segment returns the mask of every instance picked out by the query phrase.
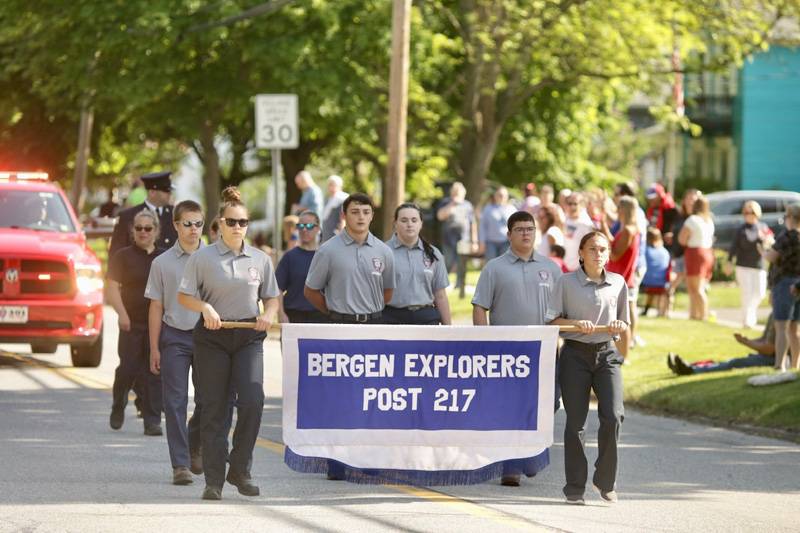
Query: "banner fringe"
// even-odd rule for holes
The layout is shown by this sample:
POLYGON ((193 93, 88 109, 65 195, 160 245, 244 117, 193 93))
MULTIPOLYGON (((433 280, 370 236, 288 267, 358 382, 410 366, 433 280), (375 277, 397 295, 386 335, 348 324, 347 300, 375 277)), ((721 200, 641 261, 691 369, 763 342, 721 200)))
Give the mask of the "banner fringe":
POLYGON ((384 469, 364 469, 353 467, 337 461, 319 457, 309 457, 296 454, 287 446, 285 450, 284 461, 287 466, 296 472, 305 473, 327 474, 331 472, 345 481, 360 484, 404 485, 428 487, 434 486, 473 485, 500 478, 503 474, 523 474, 531 478, 550 464, 549 449, 536 456, 497 462, 475 470, 457 470, 435 471, 384 469))

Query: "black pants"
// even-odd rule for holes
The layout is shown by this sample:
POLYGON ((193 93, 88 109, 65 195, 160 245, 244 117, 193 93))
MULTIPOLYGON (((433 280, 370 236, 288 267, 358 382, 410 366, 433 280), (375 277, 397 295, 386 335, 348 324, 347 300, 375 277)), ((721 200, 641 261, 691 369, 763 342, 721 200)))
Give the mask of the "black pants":
POLYGON ((405 308, 399 308, 386 306, 382 314, 384 324, 429 325, 437 325, 441 324, 441 316, 439 310, 434 307, 428 307, 412 311, 405 308))
POLYGON ((224 484, 226 456, 229 460, 231 472, 248 476, 254 447, 259 433, 264 402, 263 381, 263 343, 267 333, 247 329, 207 330, 200 319, 193 333, 198 390, 203 401, 203 409, 201 418, 203 458, 206 485, 220 487, 224 484), (228 438, 226 427, 229 423, 229 408, 232 388, 236 391, 237 420, 233 437, 233 446, 228 456, 228 438))
POLYGON ((284 309, 285 312, 291 323, 327 323, 328 321, 327 317, 317 310, 311 311, 294 310, 290 309, 284 309))
POLYGON ((132 387, 137 386, 137 395, 139 399, 145 426, 160 425, 162 406, 162 386, 160 376, 152 374, 149 370, 149 359, 150 355, 148 329, 145 324, 132 324, 130 331, 119 331, 118 344, 118 350, 120 362, 115 371, 115 376, 112 391, 113 399, 112 410, 124 410, 128 401, 128 394, 132 387))
POLYGON ((564 435, 564 447, 566 484, 563 491, 566 496, 583 496, 588 475, 588 464, 584 449, 585 439, 585 424, 589 409, 590 391, 594 390, 598 400, 599 429, 598 434, 598 457, 595 463, 594 484, 602 490, 609 491, 615 488, 618 460, 617 447, 620 427, 624 419, 623 390, 621 371, 622 357, 612 344, 601 350, 595 350, 592 345, 567 341, 562 349, 559 365, 559 379, 562 397, 567 417, 564 435))

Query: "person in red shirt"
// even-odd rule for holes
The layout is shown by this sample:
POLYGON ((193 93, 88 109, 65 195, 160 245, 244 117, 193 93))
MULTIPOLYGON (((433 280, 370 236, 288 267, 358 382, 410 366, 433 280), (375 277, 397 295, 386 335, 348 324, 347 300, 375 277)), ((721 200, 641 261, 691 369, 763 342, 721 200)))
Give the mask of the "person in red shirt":
MULTIPOLYGON (((610 259, 606 267, 608 271, 622 275, 628 288, 632 289, 635 285, 635 275, 640 243, 639 231, 636 219, 636 212, 638 205, 634 197, 624 196, 618 200, 618 220, 620 224, 620 228, 616 235, 612 236, 605 217, 601 218, 601 229, 611 241, 610 259)), ((623 357, 627 357, 630 344, 630 328, 620 334, 621 339, 617 343, 617 347, 623 357)), ((636 295, 635 291, 628 290, 628 295, 636 295)))

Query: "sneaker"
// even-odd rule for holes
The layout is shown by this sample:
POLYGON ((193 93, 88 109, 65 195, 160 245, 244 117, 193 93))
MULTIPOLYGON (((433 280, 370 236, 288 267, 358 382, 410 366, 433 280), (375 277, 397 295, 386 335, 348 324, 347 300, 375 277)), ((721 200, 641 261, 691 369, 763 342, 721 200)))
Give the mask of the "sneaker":
POLYGON ((593 485, 594 488, 598 493, 603 501, 607 503, 615 503, 619 500, 617 494, 614 490, 606 491, 601 489, 595 485, 593 485))
POLYGON ((514 475, 503 475, 501 478, 501 485, 511 487, 520 487, 520 475, 516 474, 514 475))
POLYGON ((144 435, 149 436, 162 436, 163 432, 160 425, 146 425, 144 428, 144 435))
POLYGON ((193 480, 192 475, 188 468, 184 466, 181 466, 173 468, 173 484, 182 486, 192 484, 193 480))
POLYGON ((567 495, 565 498, 565 502, 568 504, 575 505, 585 505, 585 501, 582 495, 567 495))
POLYGON ((122 426, 124 422, 124 408, 120 409, 112 408, 109 420, 110 427, 115 430, 119 430, 122 426))
POLYGON ((689 365, 685 363, 679 355, 675 355, 674 359, 675 371, 678 375, 690 375, 694 373, 693 368, 689 365))
POLYGON ((260 488, 252 483, 249 474, 237 474, 229 471, 225 481, 237 487, 239 493, 246 496, 258 496, 260 493, 260 488))
POLYGON ((206 486, 202 495, 202 500, 222 500, 222 491, 221 487, 210 486, 206 486))
POLYGON ((202 449, 194 450, 190 453, 190 470, 193 474, 198 475, 203 474, 203 470, 202 449))
POLYGON ((669 352, 667 358, 667 365, 672 372, 677 374, 677 369, 675 363, 676 354, 672 352, 669 352))

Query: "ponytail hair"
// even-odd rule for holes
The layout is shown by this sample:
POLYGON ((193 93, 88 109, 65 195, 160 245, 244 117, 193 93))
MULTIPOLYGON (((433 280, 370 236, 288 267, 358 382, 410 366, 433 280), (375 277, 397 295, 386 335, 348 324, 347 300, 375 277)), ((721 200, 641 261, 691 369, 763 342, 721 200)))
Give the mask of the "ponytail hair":
POLYGON ((224 213, 230 207, 243 207, 246 211, 246 207, 241 199, 241 193, 236 186, 229 186, 224 189, 221 194, 222 202, 219 209, 219 218, 225 218, 224 213))
MULTIPOLYGON (((424 256, 432 263, 438 260, 437 259, 433 246, 420 236, 418 238, 422 244, 424 256)), ((395 222, 398 220, 399 213, 403 209, 414 209, 418 212, 421 222, 422 220, 422 209, 415 203, 411 202, 407 202, 400 205, 395 209, 394 218, 395 222)))

